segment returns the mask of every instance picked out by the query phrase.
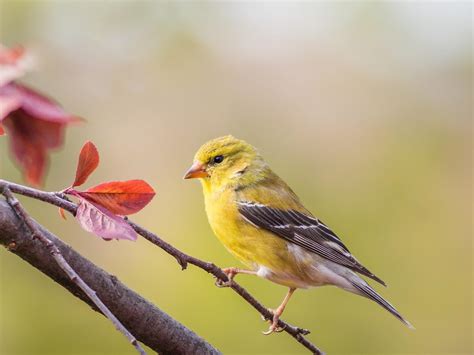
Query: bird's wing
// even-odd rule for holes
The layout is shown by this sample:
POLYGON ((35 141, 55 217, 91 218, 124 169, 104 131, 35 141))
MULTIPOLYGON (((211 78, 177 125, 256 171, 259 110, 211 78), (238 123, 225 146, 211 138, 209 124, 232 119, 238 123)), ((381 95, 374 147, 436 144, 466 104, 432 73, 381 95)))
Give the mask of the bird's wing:
POLYGON ((296 210, 292 209, 285 210, 271 207, 267 205, 249 201, 237 201, 239 214, 248 222, 255 226, 272 232, 276 235, 284 239, 337 264, 347 267, 384 285, 386 284, 357 261, 338 237, 322 222, 314 217, 296 210))

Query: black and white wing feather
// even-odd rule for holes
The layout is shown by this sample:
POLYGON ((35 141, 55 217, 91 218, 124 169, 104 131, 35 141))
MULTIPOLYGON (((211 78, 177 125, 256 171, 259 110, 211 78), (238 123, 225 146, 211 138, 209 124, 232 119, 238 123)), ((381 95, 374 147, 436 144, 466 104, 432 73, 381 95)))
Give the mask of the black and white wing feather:
POLYGON ((307 250, 338 264, 347 267, 384 285, 386 284, 357 261, 338 237, 323 223, 319 220, 313 217, 295 210, 283 210, 270 207, 259 203, 244 201, 238 201, 240 215, 248 222, 258 227, 272 232, 276 235, 307 250))

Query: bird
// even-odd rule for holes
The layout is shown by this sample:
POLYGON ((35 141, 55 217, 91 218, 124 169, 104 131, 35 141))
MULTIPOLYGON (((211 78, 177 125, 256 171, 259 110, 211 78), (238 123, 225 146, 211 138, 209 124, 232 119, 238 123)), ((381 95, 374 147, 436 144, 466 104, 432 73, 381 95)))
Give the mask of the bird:
POLYGON ((226 249, 238 259, 247 268, 231 267, 223 269, 230 283, 237 274, 246 274, 255 275, 281 285, 286 286, 288 290, 281 304, 275 309, 269 309, 273 316, 269 328, 264 334, 283 331, 278 326, 279 320, 295 290, 328 285, 332 285, 355 294, 365 297, 377 303, 410 328, 414 328, 395 308, 372 288, 360 275, 367 277, 385 286, 385 282, 370 271, 357 260, 339 238, 328 226, 306 209, 296 194, 268 165, 257 150, 250 144, 231 135, 227 135, 209 141, 201 146, 195 154, 192 165, 184 175, 184 179, 199 179, 202 185, 206 212, 211 229, 226 249))

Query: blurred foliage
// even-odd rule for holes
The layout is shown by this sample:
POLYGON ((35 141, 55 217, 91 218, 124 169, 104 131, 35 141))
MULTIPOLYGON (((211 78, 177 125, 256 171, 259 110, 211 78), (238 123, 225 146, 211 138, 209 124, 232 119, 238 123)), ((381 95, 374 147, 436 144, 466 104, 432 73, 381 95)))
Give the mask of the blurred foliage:
MULTIPOLYGON (((380 291, 418 328, 412 333, 375 304, 331 287, 297 292, 284 315, 287 321, 313 330, 309 338, 329 353, 472 353, 472 57, 472 5, 466 2, 317 2, 313 3, 229 2, 117 2, 3 1, 0 6, 1 41, 8 45, 20 43, 33 49, 39 60, 39 69, 24 81, 57 98, 69 111, 86 118, 88 123, 69 130, 64 150, 53 154, 46 189, 55 191, 66 186, 74 176, 77 155, 84 140, 94 140, 101 153, 102 163, 89 184, 116 179, 144 178, 155 186, 159 196, 134 219, 184 251, 226 267, 237 264, 213 236, 205 217, 200 185, 180 179, 200 144, 211 138, 230 133, 257 145, 273 168, 296 190, 307 206, 334 229, 362 262, 388 282, 389 287, 380 291)), ((144 241, 106 243, 82 231, 70 217, 65 223, 57 215, 56 208, 22 198, 31 214, 73 247, 227 353, 303 353, 304 349, 286 335, 261 336, 266 326, 255 311, 230 291, 215 288, 211 277, 191 267, 183 273, 173 258, 144 241)), ((0 249, 0 353, 6 355, 29 354, 133 354, 133 350, 111 324, 14 255, 0 249)), ((285 292, 284 288, 260 279, 242 276, 238 280, 266 305, 277 306, 285 292)), ((6 138, 0 139, 0 177, 20 182, 20 176, 8 156, 6 138)))

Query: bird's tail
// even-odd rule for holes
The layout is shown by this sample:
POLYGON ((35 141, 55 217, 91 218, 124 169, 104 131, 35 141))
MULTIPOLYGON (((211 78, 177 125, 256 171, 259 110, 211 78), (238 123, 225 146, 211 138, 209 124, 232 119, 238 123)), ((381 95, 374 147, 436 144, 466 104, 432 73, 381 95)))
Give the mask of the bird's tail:
POLYGON ((415 329, 412 324, 408 321, 387 301, 381 296, 373 289, 362 279, 358 278, 358 280, 351 280, 352 285, 353 285, 357 292, 359 294, 374 301, 388 311, 407 326, 411 329, 415 329))

